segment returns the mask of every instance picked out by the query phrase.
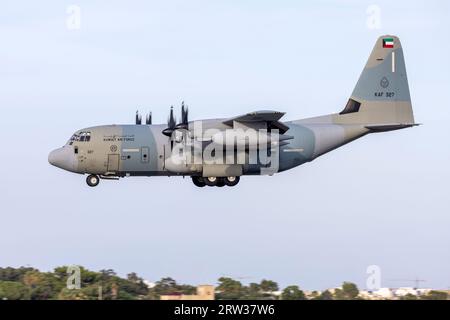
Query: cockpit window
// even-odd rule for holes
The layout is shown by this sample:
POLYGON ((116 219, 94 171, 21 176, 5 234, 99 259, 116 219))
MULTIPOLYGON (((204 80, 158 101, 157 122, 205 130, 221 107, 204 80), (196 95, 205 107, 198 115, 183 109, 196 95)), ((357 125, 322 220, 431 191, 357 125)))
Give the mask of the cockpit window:
POLYGON ((81 131, 83 132, 75 133, 69 140, 69 145, 72 145, 74 141, 85 142, 89 142, 91 137, 91 132, 87 131, 81 131))

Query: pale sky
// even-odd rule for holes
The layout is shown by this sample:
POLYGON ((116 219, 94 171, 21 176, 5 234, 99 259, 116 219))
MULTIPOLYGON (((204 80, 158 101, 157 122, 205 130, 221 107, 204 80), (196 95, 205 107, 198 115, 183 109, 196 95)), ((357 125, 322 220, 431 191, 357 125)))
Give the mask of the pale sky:
POLYGON ((450 6, 448 1, 311 1, 311 5, 295 1, 176 1, 26 1, 2 2, 0 13, 0 84, 1 182, 0 267, 30 265, 46 271, 60 265, 77 264, 96 270, 112 268, 122 276, 133 271, 151 282, 168 275, 185 284, 215 283, 220 276, 233 276, 245 282, 258 282, 263 278, 275 280, 283 287, 294 283, 304 289, 325 289, 351 280, 364 289, 369 265, 379 265, 382 273, 381 286, 410 286, 414 283, 392 281, 418 277, 427 281, 421 287, 450 288, 450 251, 449 142, 450 6), (261 109, 286 111, 286 121, 337 112, 343 108, 378 36, 393 33, 402 40, 416 122, 425 124, 416 128, 367 136, 295 169, 270 177, 243 177, 236 188, 196 188, 190 179, 159 177, 102 181, 97 188, 88 188, 84 177, 48 165, 48 152, 64 144, 76 129, 100 124, 133 123, 136 109, 153 111, 154 123, 165 122, 171 104, 178 108, 183 99, 189 105, 190 119, 229 117, 261 109), (80 29, 67 29, 67 7, 73 3, 81 9, 80 29), (380 10, 380 29, 369 28, 367 8, 374 3, 380 10))

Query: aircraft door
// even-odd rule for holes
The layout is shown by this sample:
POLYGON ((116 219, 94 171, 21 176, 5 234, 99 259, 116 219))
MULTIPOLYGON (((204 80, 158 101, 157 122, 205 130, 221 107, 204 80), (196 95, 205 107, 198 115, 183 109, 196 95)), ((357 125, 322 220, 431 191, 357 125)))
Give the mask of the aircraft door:
POLYGON ((117 154, 109 154, 108 156, 107 171, 110 172, 115 172, 119 171, 119 155, 117 154))

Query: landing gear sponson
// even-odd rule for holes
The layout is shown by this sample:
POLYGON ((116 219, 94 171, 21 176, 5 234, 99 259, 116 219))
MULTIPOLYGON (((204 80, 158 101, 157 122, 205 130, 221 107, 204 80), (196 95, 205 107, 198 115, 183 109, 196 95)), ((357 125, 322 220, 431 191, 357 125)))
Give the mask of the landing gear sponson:
POLYGON ((192 176, 192 180, 193 182, 197 187, 212 186, 222 187, 226 185, 231 187, 236 185, 240 182, 240 177, 238 176, 222 177, 206 177, 192 176))

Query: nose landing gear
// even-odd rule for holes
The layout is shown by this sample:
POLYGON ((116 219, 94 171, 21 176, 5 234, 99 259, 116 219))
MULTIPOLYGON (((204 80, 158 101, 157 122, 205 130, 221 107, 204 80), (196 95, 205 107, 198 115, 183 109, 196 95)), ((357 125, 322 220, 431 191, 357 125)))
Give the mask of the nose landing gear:
POLYGON ((98 175, 90 174, 86 179, 86 183, 87 181, 88 186, 93 187, 97 186, 99 184, 100 180, 100 179, 98 175))

